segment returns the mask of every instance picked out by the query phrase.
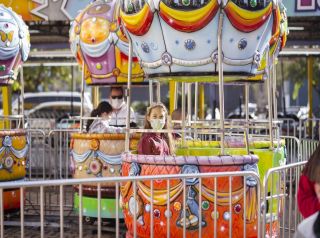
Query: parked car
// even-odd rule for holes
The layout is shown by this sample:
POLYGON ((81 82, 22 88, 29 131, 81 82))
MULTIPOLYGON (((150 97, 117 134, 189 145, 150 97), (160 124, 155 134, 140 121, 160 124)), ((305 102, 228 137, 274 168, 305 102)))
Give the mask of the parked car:
MULTIPOLYGON (((36 108, 39 105, 44 103, 54 103, 58 105, 61 101, 62 105, 70 104, 70 109, 72 109, 71 104, 75 105, 81 103, 81 94, 78 92, 40 92, 36 93, 25 93, 24 96, 24 112, 27 117, 30 114, 29 111, 36 108)), ((18 97, 13 103, 12 106, 12 111, 13 115, 22 113, 21 112, 21 103, 22 99, 20 96, 20 101, 18 97)), ((87 109, 86 113, 90 113, 93 108, 89 95, 86 92, 84 95, 84 104, 86 111, 87 109)), ((45 104, 41 107, 46 107, 46 104, 45 104)), ((69 113, 74 114, 76 114, 70 111, 69 113)))
MULTIPOLYGON (((73 124, 77 124, 79 120, 72 120, 71 118, 75 116, 80 116, 81 102, 74 102, 71 107, 70 102, 45 102, 47 103, 42 103, 27 112, 26 115, 28 119, 28 128, 49 129, 65 129, 70 128, 74 126, 73 124), (70 112, 73 111, 73 114, 70 112), (72 111, 71 109, 72 106, 72 111)), ((84 116, 89 116, 91 109, 88 105, 84 104, 84 116)))
MULTIPOLYGON (((227 118, 230 119, 238 119, 245 118, 245 108, 243 104, 241 106, 241 116, 240 113, 240 108, 238 107, 234 110, 228 114, 227 118)), ((253 103, 249 103, 248 107, 249 111, 249 118, 252 119, 257 119, 257 114, 256 116, 257 110, 257 104, 253 103)))

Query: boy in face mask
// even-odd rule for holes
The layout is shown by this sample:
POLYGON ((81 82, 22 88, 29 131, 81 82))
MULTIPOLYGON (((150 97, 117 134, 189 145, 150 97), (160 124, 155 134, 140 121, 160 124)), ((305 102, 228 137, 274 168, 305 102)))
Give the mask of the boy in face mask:
MULTIPOLYGON (((171 133, 144 133, 141 138, 138 145, 138 154, 151 155, 170 155, 174 154, 174 146, 172 137, 171 133)), ((165 106, 161 103, 157 103, 150 106, 147 111, 145 118, 145 129, 153 129, 155 130, 168 129, 168 112, 165 106)))
MULTIPOLYGON (((110 125, 114 126, 118 126, 122 127, 126 125, 127 109, 127 104, 125 103, 124 96, 124 89, 121 87, 111 87, 110 92, 109 101, 111 105, 113 110, 111 116, 110 125)), ((136 127, 136 121, 134 112, 132 108, 129 109, 131 110, 130 117, 130 126, 132 127, 136 127)))

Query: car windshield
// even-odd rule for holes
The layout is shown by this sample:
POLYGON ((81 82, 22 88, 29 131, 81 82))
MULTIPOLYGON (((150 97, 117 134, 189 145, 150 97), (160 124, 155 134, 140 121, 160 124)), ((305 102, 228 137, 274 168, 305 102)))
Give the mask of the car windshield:
MULTIPOLYGON (((47 118, 56 119, 64 117, 67 115, 69 115, 71 111, 71 107, 59 106, 50 106, 52 107, 47 107, 36 110, 34 112, 30 113, 29 118, 47 118)), ((80 108, 78 107, 74 107, 73 110, 73 114, 78 115, 80 114, 80 108)))
POLYGON ((71 102, 81 102, 81 99, 82 98, 73 96, 74 97, 68 96, 40 96, 42 97, 36 96, 38 97, 26 97, 24 102, 25 108, 26 110, 33 108, 37 105, 48 102, 60 102, 64 101, 71 102))

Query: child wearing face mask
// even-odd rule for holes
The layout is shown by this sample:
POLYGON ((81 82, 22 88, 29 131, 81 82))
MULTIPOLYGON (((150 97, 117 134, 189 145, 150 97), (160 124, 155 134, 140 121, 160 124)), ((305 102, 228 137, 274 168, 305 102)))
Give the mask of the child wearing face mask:
MULTIPOLYGON (((174 146, 172 137, 171 133, 144 133, 141 138, 138 145, 138 154, 151 155, 170 155, 174 154, 174 146)), ((153 129, 155 130, 168 129, 168 112, 165 106, 161 103, 157 103, 150 106, 147 111, 145 118, 145 129, 153 129)))
MULTIPOLYGON (((308 161, 303 170, 300 178, 298 191, 297 196, 299 210, 305 219, 320 210, 320 203, 315 192, 314 187, 315 182, 312 178, 314 171, 317 166, 320 166, 320 145, 319 145, 308 161)), ((318 171, 319 171, 320 174, 320 168, 318 171)))
MULTIPOLYGON (((310 183, 312 183, 312 186, 304 188, 312 190, 307 192, 308 195, 312 194, 312 197, 306 197, 303 203, 305 203, 305 207, 308 207, 309 211, 313 207, 314 211, 313 215, 311 215, 300 223, 295 234, 294 238, 320 238, 320 206, 319 208, 320 200, 320 166, 319 149, 319 145, 316 151, 310 159, 305 167, 304 172, 308 178, 310 183), (313 204, 308 203, 314 203, 313 204)), ((301 188, 301 182, 299 185, 299 191, 301 188)), ((300 210, 301 212, 301 208, 299 205, 300 210)))
POLYGON ((108 125, 110 124, 110 120, 111 114, 113 110, 111 105, 108 102, 104 101, 99 103, 98 107, 92 111, 90 117, 99 117, 99 118, 92 120, 93 119, 88 120, 86 128, 88 133, 124 133, 126 129, 112 126, 108 125))

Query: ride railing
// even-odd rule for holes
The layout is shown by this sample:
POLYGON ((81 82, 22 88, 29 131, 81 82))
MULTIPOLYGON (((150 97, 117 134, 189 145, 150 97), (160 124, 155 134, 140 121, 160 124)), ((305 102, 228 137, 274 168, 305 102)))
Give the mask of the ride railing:
POLYGON ((301 160, 303 161, 308 160, 313 153, 316 149, 319 144, 319 140, 309 139, 301 139, 300 144, 301 142, 301 160))
POLYGON ((298 138, 297 138, 293 136, 280 136, 282 137, 279 137, 285 141, 286 155, 286 164, 290 164, 300 162, 301 160, 301 144, 298 138))
MULTIPOLYGON (((176 222, 171 214, 175 212, 180 212, 182 223, 183 237, 187 236, 186 211, 191 205, 188 201, 189 197, 187 193, 188 189, 187 179, 198 179, 199 186, 198 196, 194 198, 192 205, 197 205, 190 210, 199 214, 198 221, 203 221, 203 208, 202 204, 205 199, 202 195, 205 191, 202 186, 203 182, 207 180, 213 181, 213 195, 214 206, 209 206, 213 214, 217 214, 217 201, 219 193, 217 189, 221 178, 227 179, 227 190, 230 194, 224 203, 228 208, 228 216, 223 216, 227 219, 224 225, 224 230, 229 237, 232 237, 234 225, 237 221, 236 227, 243 229, 243 237, 246 237, 247 228, 246 217, 250 211, 244 202, 241 204, 243 218, 233 222, 234 207, 232 203, 233 179, 236 177, 242 179, 244 188, 239 196, 243 196, 246 202, 246 183, 247 179, 253 179, 257 181, 256 190, 256 214, 261 214, 260 208, 261 206, 260 180, 258 175, 254 172, 248 171, 240 171, 236 172, 229 172, 189 174, 146 176, 97 178, 93 179, 75 179, 36 181, 10 182, 0 183, 0 204, 3 204, 3 191, 7 189, 20 188, 20 194, 21 204, 19 216, 15 221, 5 215, 3 206, 0 206, 0 238, 9 237, 12 232, 12 223, 20 227, 20 237, 35 236, 45 237, 53 228, 56 236, 58 236, 57 231, 59 227, 60 237, 64 237, 70 234, 81 237, 88 235, 88 231, 95 227, 97 237, 101 237, 104 233, 105 222, 111 222, 102 219, 101 215, 104 208, 101 204, 102 193, 101 188, 101 184, 107 182, 111 182, 115 184, 116 217, 112 222, 114 222, 113 238, 123 236, 126 231, 120 220, 121 207, 130 206, 126 208, 127 216, 133 216, 133 224, 131 232, 133 237, 137 237, 137 228, 139 224, 138 215, 132 214, 139 214, 141 209, 146 213, 150 213, 150 237, 157 237, 155 226, 165 226, 167 237, 171 237, 170 226, 175 226, 176 222), (136 189, 131 200, 136 201, 127 205, 121 204, 120 193, 121 188, 128 182, 132 184, 133 188, 137 188, 139 183, 146 182, 150 183, 150 197, 149 201, 150 209, 146 209, 138 204, 139 199, 136 189), (97 196, 98 200, 97 219, 94 223, 89 225, 84 223, 83 214, 83 186, 94 183, 97 187, 97 196), (153 185, 159 181, 166 181, 167 187, 165 197, 167 202, 163 205, 167 215, 163 214, 159 216, 154 212, 154 196, 158 193, 154 189, 153 185), (170 192, 172 181, 181 180, 183 186, 182 189, 183 199, 179 211, 172 210, 170 206, 170 199, 174 196, 170 192), (27 211, 27 204, 24 203, 25 195, 29 190, 39 190, 40 197, 39 208, 36 215, 32 216, 27 211), (78 214, 74 213, 71 208, 72 197, 65 198, 65 190, 69 190, 76 185, 79 187, 79 210, 78 214), (55 198, 57 202, 55 211, 45 205, 49 202, 45 191, 53 189, 56 191, 55 198), (34 227, 39 227, 40 231, 36 232, 34 227), (243 224, 238 224, 240 220, 244 220, 243 224)), ((217 225, 217 219, 223 214, 206 217, 214 220, 214 225, 213 237, 217 237, 217 231, 222 228, 217 225)), ((257 215, 256 236, 261 238, 261 224, 260 215, 257 215)), ((203 237, 203 229, 201 224, 198 228, 198 238, 203 237)))
POLYGON ((320 118, 310 118, 312 119, 308 119, 300 120, 299 123, 298 132, 299 130, 299 139, 304 139, 319 140, 320 130, 320 126, 319 128, 320 122, 320 118))
MULTIPOLYGON (((184 122, 185 129, 184 133, 187 139, 196 139, 202 141, 216 141, 220 139, 221 131, 220 125, 220 121, 212 120, 213 121, 203 120, 199 120, 195 121, 188 121, 184 122)), ((241 135, 248 134, 246 135, 263 136, 269 136, 268 121, 247 121, 240 119, 236 119, 234 120, 228 120, 224 123, 225 133, 226 136, 232 136, 237 134, 241 135)), ((279 127, 278 122, 273 124, 272 129, 272 134, 274 139, 278 137, 279 133, 279 127)), ((175 128, 183 128, 182 121, 173 120, 172 122, 175 128)))
MULTIPOLYGON (((30 139, 30 150, 29 157, 30 163, 28 175, 30 179, 66 179, 72 177, 69 170, 70 160, 70 151, 71 135, 80 131, 77 129, 58 129, 52 130, 47 133, 41 130, 30 130, 34 132, 29 135, 30 139)), ((301 144, 297 138, 289 136, 282 136, 274 141, 284 140, 287 154, 287 164, 293 163, 301 161, 301 154, 305 158, 315 149, 316 141, 307 141, 303 140, 301 144), (307 148, 303 150, 299 147, 307 148)), ((186 140, 190 139, 202 142, 198 138, 209 136, 214 140, 219 141, 220 139, 221 133, 214 133, 210 130, 200 130, 194 131, 190 130, 189 134, 185 131, 186 140), (187 136, 190 134, 197 134, 198 135, 197 139, 187 136)), ((226 131, 226 141, 236 138, 241 139, 245 147, 245 140, 244 133, 235 133, 231 131, 226 131)), ((259 135, 248 135, 249 141, 260 140, 268 140, 269 136, 259 135)), ((182 133, 182 130, 174 130, 178 133, 182 133)), ((279 142, 275 147, 279 146, 279 142)))
POLYGON ((67 179, 71 177, 69 169, 70 161, 70 149, 71 137, 72 133, 80 132, 78 129, 56 129, 50 131, 47 136, 50 149, 48 153, 49 157, 46 161, 45 166, 46 175, 46 179, 67 179))
POLYGON ((0 115, 0 127, 2 130, 13 129, 18 129, 23 128, 24 124, 24 119, 22 115, 18 115, 6 116, 0 115))
POLYGON ((280 135, 285 136, 289 136, 298 137, 299 133, 298 129, 299 127, 299 121, 297 121, 291 118, 280 118, 282 119, 278 119, 280 123, 280 135))
MULTIPOLYGON (((298 225, 302 219, 298 209, 296 196, 298 189, 300 174, 306 162, 304 161, 270 169, 267 172, 263 181, 263 198, 262 205, 263 203, 262 234, 265 234, 265 228, 269 225, 271 227, 275 221, 279 224, 273 228, 274 234, 278 234, 279 237, 293 237, 298 225), (271 214, 266 212, 272 210, 271 214)), ((270 237, 274 237, 272 234, 270 237)))
POLYGON ((47 141, 47 137, 45 131, 38 129, 26 129, 27 136, 29 145, 28 153, 28 157, 26 169, 26 179, 31 180, 35 180, 44 179, 46 176, 47 171, 45 169, 45 165, 48 153, 50 149, 48 144, 47 141))
MULTIPOLYGON (((265 120, 251 120, 246 121, 245 119, 225 119, 225 125, 230 128, 235 127, 233 128, 242 127, 247 127, 250 134, 261 135, 269 135, 269 121, 265 120)), ((278 132, 282 136, 288 136, 299 137, 299 122, 291 118, 282 118, 274 121, 273 124, 273 130, 278 132)), ((216 120, 209 121, 207 120, 198 120, 194 121, 190 120, 189 124, 194 125, 200 124, 205 125, 211 127, 219 127, 220 121, 216 120)), ((181 124, 181 121, 176 121, 181 124)), ((188 122, 186 123, 188 126, 188 122)))

